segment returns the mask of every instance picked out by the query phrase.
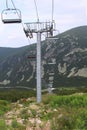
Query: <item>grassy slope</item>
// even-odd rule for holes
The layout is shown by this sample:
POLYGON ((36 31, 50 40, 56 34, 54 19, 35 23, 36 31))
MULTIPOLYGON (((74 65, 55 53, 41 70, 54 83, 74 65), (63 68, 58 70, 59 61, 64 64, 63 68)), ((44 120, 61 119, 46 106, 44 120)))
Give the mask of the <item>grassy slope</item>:
MULTIPOLYGON (((8 128, 18 130, 25 130, 25 127, 31 127, 32 129, 33 130, 33 128, 37 127, 37 123, 40 127, 39 128, 38 130, 42 130, 40 128, 43 128, 43 130, 46 130, 46 127, 45 127, 50 121, 50 125, 47 125, 50 127, 49 130, 79 130, 79 129, 83 130, 87 130, 87 93, 77 93, 77 88, 72 90, 76 90, 76 93, 67 96, 62 94, 62 96, 57 95, 53 94, 47 94, 43 95, 42 102, 43 103, 38 104, 34 101, 37 99, 33 98, 29 98, 29 94, 27 98, 23 98, 18 101, 14 103, 10 103, 6 101, 0 101, 0 104, 2 104, 0 109, 4 112, 3 113, 0 117, 0 128, 5 128, 2 130, 6 130, 6 128, 8 128), (21 122, 22 121, 23 121, 22 123, 20 122, 19 124, 19 118, 21 122), (4 115, 4 113, 7 113, 7 114, 4 115), (2 108, 6 107, 5 108, 5 109, 2 108), (7 111, 8 111, 9 111, 8 114, 7 111), (7 119, 9 121, 7 122, 7 119), (8 124, 8 123, 9 122, 11 123, 8 124), (36 122, 38 121, 39 123, 36 122)), ((66 90, 68 94, 69 89, 66 89, 66 90)), ((62 90, 63 92, 63 89, 62 90)))
POLYGON ((3 60, 1 59, 6 58, 15 53, 18 49, 16 48, 10 48, 0 47, 0 60, 3 60))
POLYGON ((25 47, 16 48, 12 48, 4 47, 0 47, 0 60, 3 60, 5 57, 5 59, 13 55, 17 55, 25 53, 23 52, 27 50, 32 47, 28 46, 23 46, 25 47))

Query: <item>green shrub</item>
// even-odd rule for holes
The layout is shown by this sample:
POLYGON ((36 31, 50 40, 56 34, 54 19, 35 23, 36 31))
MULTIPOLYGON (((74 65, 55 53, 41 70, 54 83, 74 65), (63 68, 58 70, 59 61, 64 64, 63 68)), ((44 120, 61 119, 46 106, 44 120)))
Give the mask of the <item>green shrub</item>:
POLYGON ((0 120, 0 130, 7 130, 7 126, 6 125, 5 120, 1 119, 0 120))
POLYGON ((0 110, 0 116, 4 115, 4 111, 0 110))
MULTIPOLYGON (((81 111, 79 109, 79 113, 77 110, 73 109, 72 108, 70 113, 70 111, 68 112, 67 110, 63 113, 59 115, 60 114, 56 112, 56 116, 54 117, 53 118, 51 122, 51 126, 52 130, 86 130, 87 128, 86 124, 87 122, 84 121, 87 121, 87 116, 83 118, 81 115, 81 111)), ((83 113, 85 114, 84 111, 83 113)))
POLYGON ((62 96, 50 95, 43 100, 43 102, 46 106, 46 104, 50 104, 50 106, 55 108, 56 107, 65 107, 63 106, 72 107, 78 107, 76 108, 83 107, 87 107, 87 94, 83 94, 85 95, 80 96, 82 95, 76 95, 66 96, 62 96))
POLYGON ((28 110, 27 109, 23 109, 20 114, 21 118, 24 119, 28 119, 29 117, 28 110))
POLYGON ((12 124, 11 125, 13 129, 14 127, 14 130, 25 130, 26 129, 25 126, 22 125, 16 121, 16 120, 15 118, 12 122, 12 124))
POLYGON ((15 118, 12 122, 12 127, 14 128, 18 128, 18 124, 15 118))
POLYGON ((6 112, 11 109, 10 104, 9 102, 2 100, 0 100, 0 116, 1 116, 6 112))
POLYGON ((6 100, 11 102, 15 102, 20 99, 23 98, 35 97, 36 96, 36 92, 32 90, 28 90, 18 89, 7 89, 9 90, 4 91, 6 90, 0 91, 0 99, 2 100, 6 100))

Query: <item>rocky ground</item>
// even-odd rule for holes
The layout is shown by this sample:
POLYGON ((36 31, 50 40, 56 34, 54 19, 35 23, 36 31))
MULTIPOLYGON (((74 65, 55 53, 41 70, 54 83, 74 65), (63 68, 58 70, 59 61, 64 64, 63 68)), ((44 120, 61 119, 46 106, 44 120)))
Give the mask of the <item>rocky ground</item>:
MULTIPOLYGON (((50 130, 50 122, 47 118, 46 120, 47 117, 48 119, 47 114, 51 112, 51 110, 43 105, 42 103, 38 104, 32 101, 34 101, 33 97, 32 99, 28 98, 29 99, 23 99, 19 100, 16 102, 11 104, 11 110, 7 112, 4 116, 5 120, 7 126, 12 126, 16 128, 19 123, 22 127, 23 125, 23 129, 22 130, 24 129, 25 130, 50 130)), ((21 130, 19 129, 18 129, 17 130, 21 130)), ((13 129, 15 130, 17 129, 13 129)))

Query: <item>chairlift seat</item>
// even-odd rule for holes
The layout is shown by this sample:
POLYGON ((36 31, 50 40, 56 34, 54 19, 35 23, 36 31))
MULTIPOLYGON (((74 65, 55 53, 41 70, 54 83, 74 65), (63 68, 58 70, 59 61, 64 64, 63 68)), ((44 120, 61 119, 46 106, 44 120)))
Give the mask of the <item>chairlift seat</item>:
POLYGON ((27 58, 31 59, 36 58, 36 56, 28 56, 27 58))
POLYGON ((14 23, 21 23, 23 21, 20 19, 4 19, 1 21, 5 24, 14 23))
POLYGON ((47 40, 58 40, 59 38, 58 37, 54 37, 50 36, 51 37, 46 37, 47 40))
POLYGON ((21 13, 19 9, 6 9, 2 11, 1 16, 2 22, 5 24, 17 23, 21 23, 22 21, 21 17, 21 13))

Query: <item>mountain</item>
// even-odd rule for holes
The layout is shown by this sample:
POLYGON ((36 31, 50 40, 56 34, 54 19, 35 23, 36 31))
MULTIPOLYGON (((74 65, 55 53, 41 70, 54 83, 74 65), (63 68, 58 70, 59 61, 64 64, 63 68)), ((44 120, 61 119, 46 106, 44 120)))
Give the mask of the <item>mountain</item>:
MULTIPOLYGON (((56 87, 65 86, 69 87, 74 86, 78 87, 81 86, 86 86, 87 84, 87 26, 83 26, 75 28, 74 28, 58 35, 53 39, 48 39, 44 41, 41 43, 42 55, 42 83, 43 87, 51 86, 56 87)), ((18 86, 31 87, 35 88, 36 86, 36 44, 33 44, 31 45, 19 48, 0 48, 0 86, 16 87, 18 86)))

